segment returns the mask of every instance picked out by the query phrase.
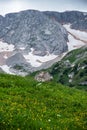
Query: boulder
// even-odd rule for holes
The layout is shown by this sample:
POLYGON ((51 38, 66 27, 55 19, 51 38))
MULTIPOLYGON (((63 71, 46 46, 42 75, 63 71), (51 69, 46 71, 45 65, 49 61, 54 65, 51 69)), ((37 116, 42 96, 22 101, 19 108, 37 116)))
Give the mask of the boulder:
POLYGON ((52 80, 54 78, 47 72, 41 71, 43 72, 41 72, 35 76, 35 80, 40 81, 38 82, 43 82, 52 80))

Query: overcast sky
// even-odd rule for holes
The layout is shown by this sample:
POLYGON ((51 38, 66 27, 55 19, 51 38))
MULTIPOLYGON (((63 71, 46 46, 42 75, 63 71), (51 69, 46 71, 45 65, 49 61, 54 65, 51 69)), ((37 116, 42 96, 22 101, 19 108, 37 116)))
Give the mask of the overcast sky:
POLYGON ((0 14, 3 15, 10 12, 17 12, 22 10, 31 9, 39 10, 44 11, 48 11, 46 10, 53 11, 60 11, 60 12, 68 10, 77 10, 87 12, 87 0, 0 0, 0 14))

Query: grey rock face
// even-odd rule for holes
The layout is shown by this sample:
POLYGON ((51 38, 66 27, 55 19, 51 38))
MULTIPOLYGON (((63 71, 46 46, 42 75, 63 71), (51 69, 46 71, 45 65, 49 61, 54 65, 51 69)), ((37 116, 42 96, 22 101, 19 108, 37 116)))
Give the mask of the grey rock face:
POLYGON ((78 29, 82 31, 86 31, 87 33, 87 19, 83 20, 77 21, 71 25, 71 28, 78 30, 78 29))
POLYGON ((52 19, 56 19, 54 20, 57 21, 62 24, 71 24, 71 28, 79 30, 82 30, 87 31, 87 13, 86 12, 84 13, 85 12, 73 11, 68 11, 60 13, 58 12, 52 12, 46 11, 48 12, 43 12, 52 19))
MULTIPOLYGON (((4 17, 0 16, 0 38, 4 41, 10 44, 14 44, 16 48, 21 48, 19 47, 23 46, 27 48, 34 48, 36 56, 37 55, 45 55, 47 52, 56 54, 60 54, 68 49, 67 46, 67 35, 68 35, 66 30, 57 22, 51 19, 42 12, 31 10, 26 10, 28 11, 23 11, 18 13, 14 13, 8 14, 4 17)), ((26 49, 25 50, 26 52, 26 49)))
POLYGON ((10 67, 10 71, 15 74, 18 75, 24 75, 29 74, 29 73, 34 71, 34 68, 28 63, 27 63, 25 59, 21 53, 17 53, 7 59, 6 62, 6 64, 10 67))
POLYGON ((26 63, 26 61, 24 57, 23 57, 21 53, 16 53, 16 54, 10 57, 6 60, 6 64, 9 66, 14 66, 12 65, 19 64, 26 63))

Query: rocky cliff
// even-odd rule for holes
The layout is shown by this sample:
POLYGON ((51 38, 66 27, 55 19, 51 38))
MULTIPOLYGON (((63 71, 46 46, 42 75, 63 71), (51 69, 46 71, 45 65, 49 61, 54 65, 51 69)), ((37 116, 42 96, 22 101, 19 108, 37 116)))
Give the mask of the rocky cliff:
POLYGON ((57 22, 53 20, 48 18, 45 14, 39 11, 31 10, 26 10, 28 11, 23 11, 18 13, 14 13, 8 14, 4 17, 0 16, 0 39, 7 43, 15 45, 16 50, 17 49, 21 49, 19 48, 24 47, 24 52, 27 53, 31 50, 29 49, 32 48, 34 49, 34 54, 39 55, 45 55, 48 53, 46 52, 57 54, 59 54, 67 50, 67 43, 66 45, 67 39, 67 33, 65 29, 57 22))
POLYGON ((43 13, 45 13, 48 17, 49 15, 49 18, 54 19, 60 23, 63 24, 71 24, 71 28, 78 30, 87 31, 87 12, 72 11, 60 12, 54 12, 50 11, 52 12, 47 11, 43 13))
MULTIPOLYGON (((4 16, 6 17, 0 16, 0 41, 1 49, 0 49, 3 54, 3 56, 0 64, 2 65, 7 65, 7 68, 8 66, 11 72, 13 67, 14 69, 15 67, 16 66, 21 66, 21 65, 25 68, 22 70, 26 70, 28 72, 36 70, 38 70, 41 65, 47 61, 51 60, 56 58, 56 56, 68 50, 67 42, 68 40, 68 34, 65 28, 59 23, 50 18, 42 12, 34 10, 28 10, 26 11, 22 11, 17 13, 13 13, 7 14, 4 16), (4 44, 4 49, 3 47, 4 44), (8 53, 9 51, 9 55, 8 53), (51 56, 52 54, 52 58, 51 56), (44 56, 44 60, 43 58, 44 56), (26 67, 27 65, 27 69, 26 67)), ((3 66, 1 66, 2 68, 3 70, 3 66)), ((5 66, 6 70, 7 70, 6 66, 5 66)))
POLYGON ((87 13, 80 12, 76 11, 69 11, 61 13, 57 12, 52 12, 46 11, 48 12, 42 12, 35 10, 25 10, 27 11, 22 11, 17 13, 13 13, 7 14, 3 17, 4 16, 0 16, 0 66, 1 70, 3 70, 7 73, 25 75, 37 70, 45 69, 49 67, 56 62, 60 60, 65 53, 74 49, 76 49, 83 46, 87 43, 87 36, 86 38, 87 32, 87 13))

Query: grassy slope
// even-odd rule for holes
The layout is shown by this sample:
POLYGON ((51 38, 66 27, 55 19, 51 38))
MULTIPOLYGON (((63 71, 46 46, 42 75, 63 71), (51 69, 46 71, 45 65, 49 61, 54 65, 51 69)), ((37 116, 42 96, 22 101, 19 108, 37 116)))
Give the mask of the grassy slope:
POLYGON ((0 130, 86 130, 87 128, 87 94, 85 91, 81 91, 74 88, 65 87, 60 84, 59 84, 52 82, 43 83, 39 83, 35 81, 30 77, 22 78, 22 77, 7 75, 1 74, 0 77, 0 130))
POLYGON ((84 47, 76 50, 74 50, 70 52, 59 62, 53 65, 49 70, 50 72, 53 76, 55 81, 59 82, 63 84, 64 84, 71 86, 75 86, 79 88, 85 88, 83 89, 87 90, 87 85, 85 86, 81 86, 79 85, 83 82, 87 82, 87 47, 84 47), (73 72, 74 74, 74 75, 72 79, 72 82, 69 82, 69 78, 70 79, 68 75, 72 74, 73 72), (67 63, 66 62, 68 61, 69 63, 67 64, 70 64, 71 65, 66 65, 67 63), (84 70, 83 68, 84 66, 84 70), (72 66, 73 65, 75 66, 72 66))

